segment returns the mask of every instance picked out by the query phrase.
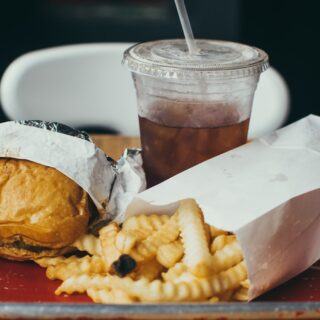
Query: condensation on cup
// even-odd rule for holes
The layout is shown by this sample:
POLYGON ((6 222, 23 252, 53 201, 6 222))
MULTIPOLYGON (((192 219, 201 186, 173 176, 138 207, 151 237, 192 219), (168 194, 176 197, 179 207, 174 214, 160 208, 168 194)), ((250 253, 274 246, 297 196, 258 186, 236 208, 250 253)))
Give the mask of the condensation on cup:
POLYGON ((148 187, 155 185, 199 163, 246 143, 250 118, 254 95, 260 75, 268 66, 268 55, 260 49, 237 43, 212 40, 195 40, 199 52, 195 55, 190 55, 184 39, 154 41, 138 44, 128 49, 124 55, 124 62, 132 72, 137 94, 138 109, 144 167, 146 174, 148 187))

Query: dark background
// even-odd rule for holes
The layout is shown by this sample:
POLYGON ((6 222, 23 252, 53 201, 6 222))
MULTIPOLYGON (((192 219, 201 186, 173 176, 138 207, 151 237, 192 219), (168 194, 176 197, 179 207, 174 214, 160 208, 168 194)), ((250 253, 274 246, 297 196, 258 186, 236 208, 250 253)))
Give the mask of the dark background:
MULTIPOLYGON (((29 51, 52 46, 91 42, 136 42, 154 39, 183 37, 173 0, 2 0, 0 12, 0 72, 1 76, 8 64, 20 55, 29 51)), ((285 77, 290 89, 292 110, 289 121, 290 122, 310 113, 319 114, 318 79, 320 71, 317 47, 319 26, 318 5, 319 1, 315 0, 296 1, 292 0, 272 0, 264 1, 242 0, 186 0, 195 35, 199 38, 213 38, 239 41, 260 47, 269 53, 272 65, 285 77)), ((0 109, 0 121, 6 120, 5 116, 0 109)))

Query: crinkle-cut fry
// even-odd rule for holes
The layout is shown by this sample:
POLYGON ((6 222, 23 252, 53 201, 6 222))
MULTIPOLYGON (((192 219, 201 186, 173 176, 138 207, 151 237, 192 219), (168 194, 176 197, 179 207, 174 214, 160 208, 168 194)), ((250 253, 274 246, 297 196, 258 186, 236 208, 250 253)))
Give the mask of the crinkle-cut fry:
POLYGON ((99 290, 91 289, 90 288, 86 290, 87 295, 91 298, 94 303, 101 303, 106 304, 113 303, 113 297, 110 290, 108 289, 103 289, 99 290))
POLYGON ((157 260, 153 259, 151 260, 146 262, 138 265, 137 269, 129 275, 131 279, 138 280, 144 278, 150 281, 154 280, 159 277, 162 272, 163 272, 164 268, 157 260))
POLYGON ((95 275, 81 274, 83 275, 72 276, 67 279, 56 289, 55 294, 59 295, 63 293, 71 294, 76 293, 84 293, 88 289, 102 290, 103 289, 110 289, 110 281, 109 276, 95 275))
POLYGON ((226 270, 243 260, 243 253, 241 248, 239 244, 235 238, 232 242, 226 245, 220 250, 216 251, 216 253, 212 256, 211 261, 211 266, 212 272, 218 273, 224 270, 226 270))
POLYGON ((215 296, 211 298, 207 301, 210 303, 218 303, 220 301, 219 298, 220 297, 215 296))
POLYGON ((240 301, 248 301, 249 297, 248 292, 249 291, 248 288, 242 287, 240 287, 234 294, 232 298, 235 300, 240 301))
POLYGON ((34 262, 38 264, 40 266, 44 268, 51 266, 55 266, 56 265, 64 262, 68 258, 66 258, 62 256, 57 256, 59 257, 46 257, 34 260, 34 262))
POLYGON ((114 261, 115 262, 120 257, 121 253, 117 248, 116 245, 116 239, 119 231, 119 227, 115 222, 111 222, 113 223, 110 223, 99 231, 100 238, 102 251, 102 255, 104 259, 106 270, 110 270, 111 267, 114 261))
POLYGON ((87 293, 90 298, 96 303, 111 304, 126 304, 135 302, 135 300, 131 298, 127 293, 122 290, 113 289, 111 290, 107 289, 97 290, 91 288, 87 290, 87 293))
POLYGON ((127 232, 131 231, 132 232, 136 235, 138 241, 144 240, 145 239, 152 234, 152 232, 156 231, 157 230, 164 224, 168 221, 170 217, 167 215, 161 215, 154 214, 150 215, 143 215, 133 216, 125 220, 121 229, 127 232))
POLYGON ((250 285, 250 283, 249 279, 247 279, 245 280, 240 283, 242 287, 249 289, 250 285))
POLYGON ((179 261, 180 261, 184 254, 184 251, 183 246, 180 240, 177 240, 173 242, 168 244, 163 245, 158 248, 157 255, 156 257, 158 262, 168 269, 172 267, 179 261))
POLYGON ((125 254, 129 254, 135 245, 137 241, 137 238, 132 231, 127 231, 121 230, 117 235, 115 244, 117 249, 122 253, 125 254))
POLYGON ((217 251, 220 250, 226 245, 233 242, 236 238, 235 235, 219 235, 212 241, 211 248, 210 247, 212 255, 213 254, 217 251))
POLYGON ((196 280, 199 279, 190 272, 187 271, 181 274, 181 275, 177 277, 172 280, 171 281, 171 282, 176 283, 187 282, 191 282, 196 280))
POLYGON ((163 245, 174 241, 178 238, 179 234, 178 221, 177 215, 175 214, 168 219, 164 224, 162 224, 160 228, 154 232, 147 238, 135 246, 130 253, 130 256, 138 262, 146 261, 151 259, 156 256, 158 248, 163 245))
POLYGON ((162 273, 162 277, 164 281, 168 282, 173 281, 178 278, 184 273, 187 271, 187 267, 184 263, 180 262, 178 263, 167 271, 168 272, 162 273))
POLYGON ((206 236, 203 215, 200 209, 194 200, 190 199, 181 201, 178 210, 179 223, 185 255, 184 258, 184 262, 195 276, 204 277, 209 276, 211 273, 210 267, 211 263, 211 256, 206 236))
POLYGON ((232 300, 233 294, 234 294, 234 290, 228 290, 224 292, 220 294, 219 293, 219 297, 218 295, 220 301, 222 301, 226 302, 232 300))
POLYGON ((206 300, 211 297, 222 293, 226 291, 235 289, 239 287, 241 282, 247 277, 247 270, 243 261, 236 266, 209 278, 199 278, 193 281, 176 283, 170 282, 162 282, 159 280, 149 282, 144 279, 135 281, 128 277, 124 278, 120 278, 112 276, 110 278, 110 283, 112 287, 122 289, 130 295, 142 301, 150 302, 154 301, 163 302, 188 301, 199 301, 206 300))
POLYGON ((97 255, 101 256, 102 255, 100 239, 99 238, 94 236, 94 235, 89 234, 85 234, 74 242, 72 246, 73 247, 74 247, 81 251, 85 251, 89 253, 91 255, 97 255))
POLYGON ((212 239, 220 235, 227 235, 228 233, 228 232, 217 228, 211 225, 210 226, 210 231, 212 239))
POLYGON ((70 277, 75 275, 97 273, 104 273, 106 272, 104 263, 101 257, 97 256, 86 256, 82 258, 75 257, 72 259, 68 258, 63 262, 54 266, 49 266, 46 271, 46 275, 50 280, 56 279, 65 280, 70 277))
POLYGON ((210 229, 210 225, 206 223, 204 223, 204 228, 207 241, 209 247, 212 241, 211 233, 210 229))

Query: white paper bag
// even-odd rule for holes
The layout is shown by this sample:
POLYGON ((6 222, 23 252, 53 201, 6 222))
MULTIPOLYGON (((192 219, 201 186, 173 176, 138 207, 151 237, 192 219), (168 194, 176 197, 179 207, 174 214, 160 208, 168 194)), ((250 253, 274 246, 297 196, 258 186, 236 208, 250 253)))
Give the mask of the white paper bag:
POLYGON ((311 115, 263 138, 255 140, 245 145, 196 166, 136 196, 127 209, 126 216, 135 214, 166 213, 173 214, 180 199, 194 198, 202 209, 207 222, 219 228, 234 232, 237 236, 244 253, 252 286, 249 293, 251 299, 289 279, 307 268, 320 258, 320 117, 311 115))

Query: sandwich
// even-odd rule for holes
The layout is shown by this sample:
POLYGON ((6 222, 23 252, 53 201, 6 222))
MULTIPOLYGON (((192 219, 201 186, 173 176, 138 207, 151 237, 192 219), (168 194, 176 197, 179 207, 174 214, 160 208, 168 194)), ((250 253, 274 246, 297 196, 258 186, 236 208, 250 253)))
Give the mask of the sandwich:
POLYGON ((36 259, 47 256, 54 256, 64 254, 69 251, 73 242, 87 231, 89 222, 95 212, 95 208, 88 194, 72 180, 56 169, 30 161, 10 158, 0 158, 0 256, 15 260, 23 260, 36 259))

